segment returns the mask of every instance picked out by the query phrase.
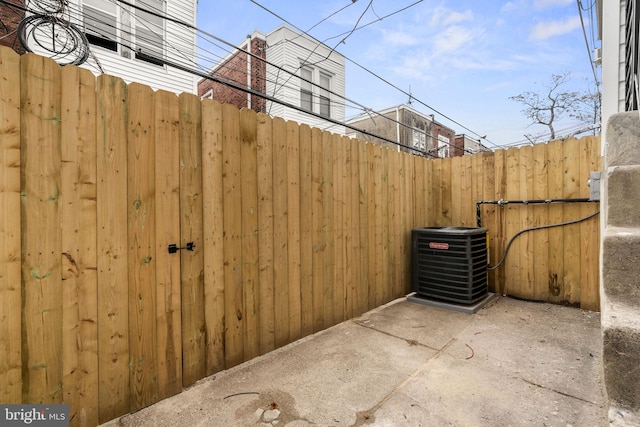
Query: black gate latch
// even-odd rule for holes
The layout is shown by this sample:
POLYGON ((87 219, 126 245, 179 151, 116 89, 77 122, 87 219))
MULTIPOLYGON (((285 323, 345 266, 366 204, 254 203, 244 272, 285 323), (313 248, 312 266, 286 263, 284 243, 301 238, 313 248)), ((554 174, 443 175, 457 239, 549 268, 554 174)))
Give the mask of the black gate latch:
POLYGON ((175 253, 179 250, 185 249, 189 251, 193 251, 195 246, 196 245, 192 242, 188 242, 185 247, 179 247, 175 244, 172 244, 168 245, 168 252, 171 254, 175 253))

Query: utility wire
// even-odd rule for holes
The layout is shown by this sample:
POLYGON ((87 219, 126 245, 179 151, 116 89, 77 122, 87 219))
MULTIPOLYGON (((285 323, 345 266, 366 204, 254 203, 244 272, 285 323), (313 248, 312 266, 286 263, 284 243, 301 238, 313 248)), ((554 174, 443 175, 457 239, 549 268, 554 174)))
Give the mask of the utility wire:
MULTIPOLYGON (((303 78, 281 67, 271 63, 247 50, 241 49, 234 45, 200 29, 190 24, 147 9, 133 4, 125 0, 115 0, 116 2, 124 4, 143 11, 155 16, 167 19, 172 22, 180 24, 200 32, 214 39, 246 54, 267 64, 277 68, 279 70, 295 76, 301 80, 309 83, 316 87, 321 88, 317 83, 303 78)), ((372 112, 373 110, 355 101, 329 90, 328 92, 333 95, 341 98, 356 105, 366 112, 372 112)), ((421 153, 421 151, 408 146, 404 146, 398 142, 394 142, 397 144, 413 150, 421 153)), ((449 145, 455 148, 461 149, 450 142, 449 145)), ((433 140, 433 135, 426 135, 433 140)), ((300 110, 308 113, 310 113, 306 110, 300 110)), ((413 4, 418 4, 421 0, 413 4)), ((378 136, 377 137, 381 139, 385 139, 378 136)), ((324 119, 327 117, 320 116, 324 119)), ((400 125, 407 126, 406 124, 402 124, 400 125)), ((343 126, 346 124, 340 124, 343 126)))
MULTIPOLYGON (((165 14, 160 14, 156 12, 136 5, 124 0, 115 0, 115 1, 143 11, 155 16, 160 17, 202 33, 212 38, 233 48, 241 51, 282 71, 292 74, 291 72, 274 64, 269 63, 264 59, 250 52, 238 48, 234 45, 200 29, 186 22, 170 17, 165 14)), ((466 130, 474 134, 497 147, 498 146, 479 134, 464 126, 419 100, 415 99, 420 103, 430 109, 462 127, 466 130)), ((273 12, 258 3, 254 0, 250 0, 255 4, 261 7, 267 11, 295 28, 299 31, 303 31, 293 24, 290 23, 273 12)), ((353 61, 349 60, 352 62, 380 79, 386 83, 408 95, 406 92, 353 61)), ((371 109, 345 97, 342 98, 361 107, 365 111, 372 111, 371 109)), ((317 87, 321 87, 316 83, 303 79, 302 77, 295 75, 302 81, 306 81, 317 87)), ((424 0, 420 0, 400 10, 405 10, 424 0)), ((330 91, 333 95, 341 96, 330 91)))
MULTIPOLYGON (((415 100, 422 105, 462 128, 475 135, 482 140, 484 140, 492 145, 498 149, 498 145, 489 140, 484 136, 472 130, 426 103, 416 98, 411 94, 400 88, 379 75, 344 55, 345 59, 370 74, 407 96, 411 96, 415 100)), ((284 22, 290 25, 299 31, 304 31, 288 21, 269 9, 263 6, 254 0, 250 1, 284 22)), ((421 2, 421 0, 407 7, 407 8, 421 2)))
MULTIPOLYGON (((301 108, 286 102, 280 102, 274 98, 270 98, 261 92, 253 91, 240 85, 231 86, 228 81, 220 79, 218 82, 239 91, 252 94, 279 104, 285 105, 289 107, 308 114, 314 115, 324 120, 327 120, 337 125, 343 126, 364 134, 405 148, 418 153, 425 154, 422 150, 402 144, 398 141, 390 140, 375 134, 349 125, 338 121, 328 120, 328 118, 301 108)), ((201 33, 201 31, 194 26, 161 13, 138 6, 124 0, 115 0, 115 2, 122 3, 168 21, 189 27, 201 33)), ((151 55, 147 55, 152 62, 169 65, 208 79, 208 75, 199 72, 183 65, 170 61, 165 58, 155 58, 151 55)), ((332 94, 353 103, 369 114, 375 111, 367 107, 338 94, 334 93, 332 94)), ((202 32, 226 45, 227 44, 235 49, 243 51, 225 41, 205 32, 202 32)), ((249 54, 266 63, 281 69, 286 72, 291 73, 286 70, 276 66, 255 55, 250 52, 244 51, 245 53, 249 54)), ((134 47, 121 41, 115 41, 120 45, 134 52, 134 47)), ((408 129, 417 130, 406 124, 393 121, 408 129)), ((449 141, 448 145, 454 148, 460 149, 464 151, 464 148, 458 147, 449 141)), ((433 139, 433 136, 420 130, 427 137, 433 139)), ((156 40, 146 39, 146 40, 150 44, 156 40)), ((84 16, 78 8, 76 11, 82 16, 84 16)), ((127 35, 134 35, 131 31, 126 32, 127 35)), ((110 23, 102 22, 104 24, 113 27, 110 23)), ((7 3, 6 0, 0 0, 0 2, 7 3)), ((246 98, 242 97, 243 103, 246 98)), ((311 84, 318 85, 310 81, 311 84)), ((26 11, 29 9, 22 8, 26 11)), ((381 116, 382 117, 388 120, 388 118, 381 116)), ((209 79, 215 81, 217 79, 209 79)), ((333 104, 337 104, 334 100, 333 104)), ((100 64, 97 64, 100 68, 100 64)))
POLYGON ((576 0, 578 8, 581 25, 589 60, 589 63, 592 70, 595 84, 597 89, 599 87, 599 83, 589 44, 586 31, 582 13, 583 11, 582 0, 576 0))

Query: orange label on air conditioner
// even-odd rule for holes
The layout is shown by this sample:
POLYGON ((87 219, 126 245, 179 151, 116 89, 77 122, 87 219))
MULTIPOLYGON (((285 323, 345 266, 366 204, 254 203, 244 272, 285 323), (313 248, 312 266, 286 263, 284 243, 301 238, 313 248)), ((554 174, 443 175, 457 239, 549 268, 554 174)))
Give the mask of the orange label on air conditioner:
POLYGON ((428 246, 432 249, 438 249, 445 250, 449 249, 449 244, 447 243, 434 242, 430 242, 428 246))

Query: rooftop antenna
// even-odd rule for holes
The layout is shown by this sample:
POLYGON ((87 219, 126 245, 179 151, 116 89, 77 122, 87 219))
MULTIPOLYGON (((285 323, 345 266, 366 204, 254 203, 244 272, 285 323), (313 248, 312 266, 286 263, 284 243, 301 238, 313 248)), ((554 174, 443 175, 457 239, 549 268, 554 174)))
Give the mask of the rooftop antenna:
POLYGON ((412 104, 413 100, 412 102, 411 86, 409 84, 409 98, 407 104, 408 106, 412 106, 412 104))

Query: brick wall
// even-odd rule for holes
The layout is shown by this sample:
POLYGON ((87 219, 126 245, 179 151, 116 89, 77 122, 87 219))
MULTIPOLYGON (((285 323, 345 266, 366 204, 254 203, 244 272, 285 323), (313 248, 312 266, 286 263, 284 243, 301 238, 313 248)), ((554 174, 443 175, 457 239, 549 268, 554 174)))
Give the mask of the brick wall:
POLYGON ((17 38, 16 30, 25 13, 20 7, 24 7, 24 0, 8 0, 13 4, 17 5, 19 7, 13 7, 4 3, 0 3, 0 45, 11 47, 17 52, 21 54, 25 52, 17 38))
POLYGON ((439 123, 434 121, 432 125, 432 133, 433 139, 432 143, 434 144, 433 148, 438 148, 438 136, 441 135, 448 138, 450 142, 449 153, 449 157, 459 156, 463 155, 463 150, 457 149, 455 145, 455 132, 451 129, 439 123))
MULTIPOLYGON (((213 75, 221 79, 232 82, 245 88, 249 80, 248 75, 250 62, 251 82, 251 89, 260 93, 266 93, 266 63, 245 53, 250 48, 250 52, 260 58, 265 59, 266 55, 266 41, 259 38, 252 38, 250 44, 245 44, 223 63, 216 68, 213 75)), ((231 88, 223 84, 203 79, 198 84, 198 94, 201 98, 211 92, 211 97, 219 102, 231 104, 241 108, 249 107, 249 99, 252 109, 258 112, 266 112, 266 100, 260 96, 250 95, 243 91, 231 88)))

